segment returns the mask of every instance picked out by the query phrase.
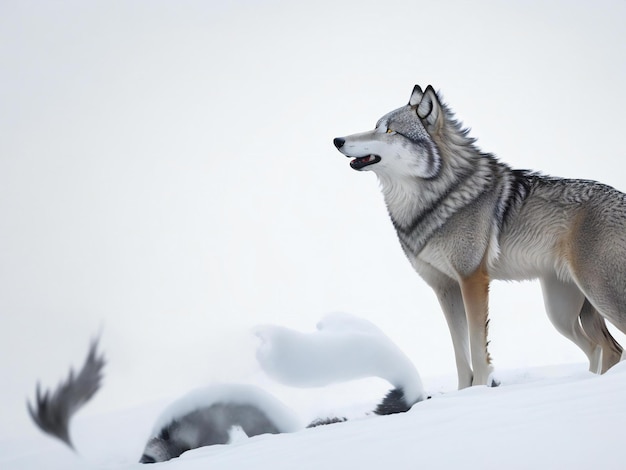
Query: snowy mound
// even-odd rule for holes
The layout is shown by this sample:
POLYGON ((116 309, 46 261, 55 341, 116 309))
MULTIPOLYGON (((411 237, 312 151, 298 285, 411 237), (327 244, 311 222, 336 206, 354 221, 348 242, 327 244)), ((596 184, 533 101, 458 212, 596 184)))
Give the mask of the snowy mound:
POLYGON ((281 432, 292 432, 304 428, 295 414, 286 406, 270 394, 259 388, 251 385, 235 384, 214 384, 210 386, 194 390, 185 395, 168 406, 156 420, 152 432, 151 437, 157 436, 160 430, 175 420, 194 411, 219 403, 224 404, 238 404, 255 406, 265 413, 281 432))
POLYGON ((418 371, 406 355, 377 327, 368 321, 348 314, 335 314, 324 317, 317 325, 317 331, 309 334, 274 325, 257 326, 255 333, 261 340, 256 356, 261 367, 270 377, 286 385, 302 387, 317 387, 345 381, 369 377, 379 377, 385 379, 398 389, 403 391, 407 402, 412 403, 422 400, 426 397, 418 371))

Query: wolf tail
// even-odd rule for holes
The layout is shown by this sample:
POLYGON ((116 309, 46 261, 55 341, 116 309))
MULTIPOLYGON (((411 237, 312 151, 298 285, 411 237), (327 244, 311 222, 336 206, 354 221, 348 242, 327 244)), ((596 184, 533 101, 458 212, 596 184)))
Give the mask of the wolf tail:
POLYGON ((611 334, 608 329, 604 319, 590 303, 588 299, 585 300, 579 316, 581 325, 585 333, 594 342, 602 347, 602 363, 599 370, 595 370, 596 373, 603 373, 618 362, 619 362, 624 350, 611 334))
POLYGON ((102 370, 105 364, 104 356, 97 351, 98 339, 94 339, 91 344, 85 363, 79 373, 75 375, 72 368, 66 381, 60 383, 54 391, 49 390, 42 392, 39 382, 37 385, 34 405, 27 401, 28 411, 35 424, 44 432, 59 439, 74 450, 69 433, 69 423, 74 414, 92 398, 101 386, 102 370))

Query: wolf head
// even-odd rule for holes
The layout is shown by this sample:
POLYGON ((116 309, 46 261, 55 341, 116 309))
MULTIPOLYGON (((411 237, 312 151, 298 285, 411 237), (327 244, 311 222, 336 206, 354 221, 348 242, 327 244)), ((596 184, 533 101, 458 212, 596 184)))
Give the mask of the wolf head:
POLYGON ((437 176, 441 168, 441 156, 431 136, 436 134, 441 126, 444 117, 443 109, 435 90, 429 85, 424 92, 419 86, 415 85, 408 104, 387 114, 380 119, 373 130, 334 139, 334 144, 341 153, 353 159, 350 164, 354 170, 373 170, 379 177, 390 176, 396 177, 403 176, 430 179, 437 176))

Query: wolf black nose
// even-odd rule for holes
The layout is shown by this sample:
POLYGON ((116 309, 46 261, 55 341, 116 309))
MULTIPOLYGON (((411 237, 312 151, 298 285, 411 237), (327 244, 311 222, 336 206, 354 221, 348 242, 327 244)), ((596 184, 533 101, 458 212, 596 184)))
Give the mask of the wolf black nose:
POLYGON ((141 458, 139 462, 140 463, 156 463, 156 460, 151 456, 144 454, 141 458))
POLYGON ((333 141, 334 144, 337 149, 340 149, 344 144, 345 143, 345 139, 341 138, 335 138, 333 141))

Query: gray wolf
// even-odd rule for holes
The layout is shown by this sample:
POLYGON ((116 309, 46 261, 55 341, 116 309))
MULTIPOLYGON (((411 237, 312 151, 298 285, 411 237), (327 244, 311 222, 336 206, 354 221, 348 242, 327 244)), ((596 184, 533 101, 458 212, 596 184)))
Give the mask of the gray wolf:
POLYGON ((588 356, 591 371, 602 373, 620 360, 622 348, 609 333, 605 319, 626 334, 626 195, 611 187, 593 181, 556 178, 525 170, 514 170, 491 154, 482 152, 430 85, 424 91, 416 84, 408 104, 383 116, 373 130, 334 139, 335 148, 351 159, 350 166, 359 171, 372 170, 379 179, 387 209, 403 250, 413 267, 436 293, 449 327, 455 354, 459 388, 475 385, 496 385, 488 347, 488 290, 491 279, 514 280, 540 279, 547 315, 558 331, 577 345, 588 356))

